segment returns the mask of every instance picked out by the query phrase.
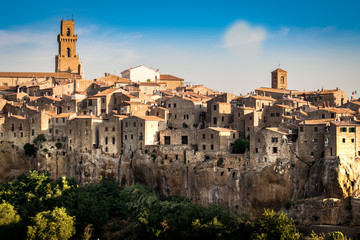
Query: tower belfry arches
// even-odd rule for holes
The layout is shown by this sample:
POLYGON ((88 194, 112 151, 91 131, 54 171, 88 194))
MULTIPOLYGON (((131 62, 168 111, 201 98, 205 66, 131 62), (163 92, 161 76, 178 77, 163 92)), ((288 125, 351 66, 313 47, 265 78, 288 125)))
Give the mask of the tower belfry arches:
POLYGON ((58 50, 58 54, 55 58, 55 72, 66 72, 70 73, 81 74, 80 67, 81 65, 79 60, 79 56, 76 52, 77 34, 75 34, 75 25, 74 20, 66 20, 62 19, 61 22, 60 33, 57 40, 59 46, 58 50))

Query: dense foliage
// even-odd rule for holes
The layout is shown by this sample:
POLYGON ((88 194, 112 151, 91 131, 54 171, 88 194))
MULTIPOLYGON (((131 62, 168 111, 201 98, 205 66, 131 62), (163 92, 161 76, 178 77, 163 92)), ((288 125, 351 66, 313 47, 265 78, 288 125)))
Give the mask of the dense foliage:
POLYGON ((241 154, 245 153, 246 150, 249 149, 249 143, 246 139, 240 138, 234 141, 233 153, 237 154, 241 154))
MULTIPOLYGON (((239 217, 216 206, 205 208, 194 205, 188 199, 174 196, 163 198, 151 189, 140 185, 134 185, 120 189, 117 183, 112 179, 102 179, 100 184, 90 184, 80 188, 74 179, 61 178, 55 181, 51 180, 47 172, 41 173, 32 170, 29 174, 20 176, 16 181, 0 184, 0 199, 7 205, 0 205, 0 216, 5 216, 5 221, 9 222, 16 231, 15 235, 0 235, 0 239, 70 239, 128 239, 257 239, 299 239, 299 234, 292 219, 288 218, 284 213, 276 213, 271 210, 266 210, 262 216, 254 222, 245 217, 239 217)), ((9 234, 1 231, 0 225, 0 234, 9 234)))

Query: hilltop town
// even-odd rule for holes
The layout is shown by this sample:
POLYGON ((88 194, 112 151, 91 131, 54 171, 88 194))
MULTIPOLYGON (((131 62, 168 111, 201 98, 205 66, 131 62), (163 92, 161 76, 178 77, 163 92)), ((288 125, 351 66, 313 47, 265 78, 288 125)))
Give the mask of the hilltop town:
MULTIPOLYGON (((54 177, 64 175, 77 177, 81 181, 96 180, 100 176, 115 176, 125 184, 140 181, 146 182, 149 177, 160 173, 139 174, 145 167, 136 168, 137 173, 129 174, 126 169, 134 168, 133 161, 149 161, 159 165, 181 163, 183 169, 200 163, 219 168, 219 177, 227 173, 229 179, 240 179, 244 171, 251 169, 263 169, 269 166, 277 166, 276 174, 283 174, 282 166, 302 166, 300 170, 312 166, 318 161, 336 160, 342 158, 352 161, 358 161, 360 152, 360 100, 348 99, 346 93, 339 88, 328 90, 306 91, 288 90, 287 85, 287 72, 279 68, 274 70, 269 78, 270 87, 260 87, 247 95, 239 96, 210 89, 204 85, 185 85, 183 79, 142 65, 124 70, 120 76, 107 73, 97 79, 85 79, 82 65, 76 52, 75 20, 61 20, 61 32, 58 36, 59 51, 55 63, 55 72, 0 72, 0 140, 2 144, 22 154, 25 144, 31 144, 43 134, 46 140, 37 146, 38 153, 46 159, 24 167, 51 170, 54 177), (249 143, 249 147, 243 151, 238 148, 239 138, 249 143), (50 161, 56 154, 56 164, 50 161)), ((305 182, 300 188, 272 198, 282 204, 289 199, 299 199, 312 191, 313 195, 326 194, 333 197, 355 197, 359 194, 358 179, 350 184, 346 193, 332 192, 324 186, 315 185, 313 190, 304 190, 305 182)), ((171 193, 191 196, 189 176, 178 182, 164 183, 168 181, 159 176, 162 187, 171 193)), ((203 203, 216 202, 222 193, 212 191, 203 203)), ((223 204, 238 209, 239 196, 223 204)), ((12 164, 7 171, 3 170, 3 179, 11 174, 12 164)), ((167 174, 175 177, 178 173, 173 169, 167 174)), ((283 187, 290 189, 291 183, 287 184, 283 187)), ((193 167, 194 173, 200 169, 193 167)), ((246 207, 240 206, 240 212, 246 207)))

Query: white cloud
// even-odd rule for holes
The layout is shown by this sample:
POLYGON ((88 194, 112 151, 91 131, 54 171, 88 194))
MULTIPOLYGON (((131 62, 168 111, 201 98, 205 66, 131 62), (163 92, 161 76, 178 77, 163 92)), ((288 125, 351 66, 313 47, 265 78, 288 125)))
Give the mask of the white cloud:
POLYGON ((228 28, 224 36, 224 42, 227 49, 233 54, 238 57, 242 60, 248 60, 258 56, 261 52, 262 45, 266 38, 267 34, 266 30, 261 27, 252 26, 248 23, 244 21, 238 21, 228 28))

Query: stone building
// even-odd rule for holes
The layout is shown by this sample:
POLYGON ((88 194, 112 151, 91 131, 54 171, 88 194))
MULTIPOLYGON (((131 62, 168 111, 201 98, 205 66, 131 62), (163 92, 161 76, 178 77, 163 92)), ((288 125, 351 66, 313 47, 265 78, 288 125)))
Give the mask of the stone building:
POLYGON ((287 73, 286 71, 279 68, 275 70, 271 73, 271 75, 272 85, 271 83, 272 88, 277 89, 287 89, 287 73))
POLYGON ((58 36, 59 52, 55 59, 55 72, 65 72, 70 73, 77 74, 81 76, 83 75, 82 70, 82 66, 79 60, 79 56, 76 52, 77 33, 75 35, 75 25, 74 20, 68 21, 70 20, 63 20, 62 18, 61 22, 60 33, 58 36))
POLYGON ((51 119, 50 118, 49 129, 49 133, 51 137, 52 138, 49 138, 50 141, 65 142, 67 138, 67 121, 68 121, 76 117, 76 113, 62 113, 58 115, 57 114, 53 115, 51 119))
POLYGON ((265 165, 279 161, 281 165, 283 161, 288 161, 292 153, 291 149, 293 141, 295 134, 290 132, 286 129, 274 127, 270 128, 266 128, 259 131, 252 137, 250 144, 250 155, 254 165, 265 165))
POLYGON ((198 144, 197 140, 197 130, 189 129, 167 129, 160 131, 160 145, 196 145, 198 144))
POLYGON ((170 98, 165 101, 164 105, 169 111, 169 118, 168 123, 170 127, 175 128, 183 128, 184 126, 191 127, 194 125, 198 124, 203 121, 202 117, 204 112, 207 112, 204 103, 199 100, 195 100, 187 97, 181 96, 175 96, 170 98))
POLYGON ((144 146, 149 145, 158 145, 160 141, 159 136, 160 138, 159 131, 166 129, 166 124, 165 120, 158 117, 152 116, 132 116, 127 118, 123 119, 123 150, 127 152, 133 152, 139 149, 143 149, 144 146))
POLYGON ((336 158, 340 156, 346 156, 350 158, 360 157, 360 143, 359 139, 360 129, 360 122, 356 121, 333 121, 328 125, 329 131, 325 135, 325 159, 332 159, 336 158))
POLYGON ((114 115, 105 120, 103 120, 103 124, 99 125, 98 129, 99 135, 99 146, 97 146, 101 149, 101 153, 109 155, 113 157, 119 157, 122 152, 122 125, 123 119, 128 118, 125 116, 118 115, 114 115))
MULTIPOLYGON (((246 129, 245 124, 245 116, 254 112, 255 110, 255 108, 245 107, 237 107, 233 109, 234 120, 232 125, 231 125, 233 129, 237 130, 239 132, 239 136, 243 138, 245 138, 246 129)), ((249 130, 250 132, 250 129, 249 130)))
POLYGON ((67 143, 67 147, 68 151, 79 150, 77 151, 91 153, 93 149, 97 149, 99 146, 99 133, 97 130, 99 125, 103 124, 103 120, 95 116, 84 115, 80 115, 69 121, 67 121, 67 137, 68 135, 67 143))
POLYGON ((229 103, 225 102, 218 102, 208 101, 207 104, 207 122, 209 126, 214 127, 220 127, 225 128, 229 127, 229 124, 233 122, 232 107, 233 106, 229 103))
POLYGON ((30 130, 29 125, 29 120, 25 117, 17 115, 11 115, 7 117, 6 116, 4 123, 4 125, 5 139, 10 142, 13 142, 13 144, 19 147, 23 147, 26 143, 28 143, 30 138, 29 137, 30 130))
POLYGON ((180 88, 183 87, 184 83, 184 79, 176 77, 171 75, 165 74, 161 74, 160 77, 160 82, 158 83, 165 83, 166 85, 166 89, 172 89, 174 90, 180 87, 180 88))
POLYGON ((121 73, 123 78, 125 78, 130 80, 133 82, 147 82, 148 80, 151 82, 157 82, 160 78, 160 73, 158 69, 156 70, 153 69, 145 66, 146 65, 140 65, 136 67, 132 67, 129 69, 125 70, 122 72, 121 73))
POLYGON ((303 160, 307 162, 312 162, 324 157, 324 141, 325 143, 324 135, 329 131, 329 127, 327 126, 332 119, 315 119, 313 120, 305 120, 299 123, 297 144, 297 148, 298 156, 303 160))
POLYGON ((211 127, 207 128, 198 130, 197 139, 198 146, 198 150, 207 153, 205 154, 216 153, 232 153, 233 149, 234 141, 239 138, 239 133, 235 130, 224 128, 211 127))

